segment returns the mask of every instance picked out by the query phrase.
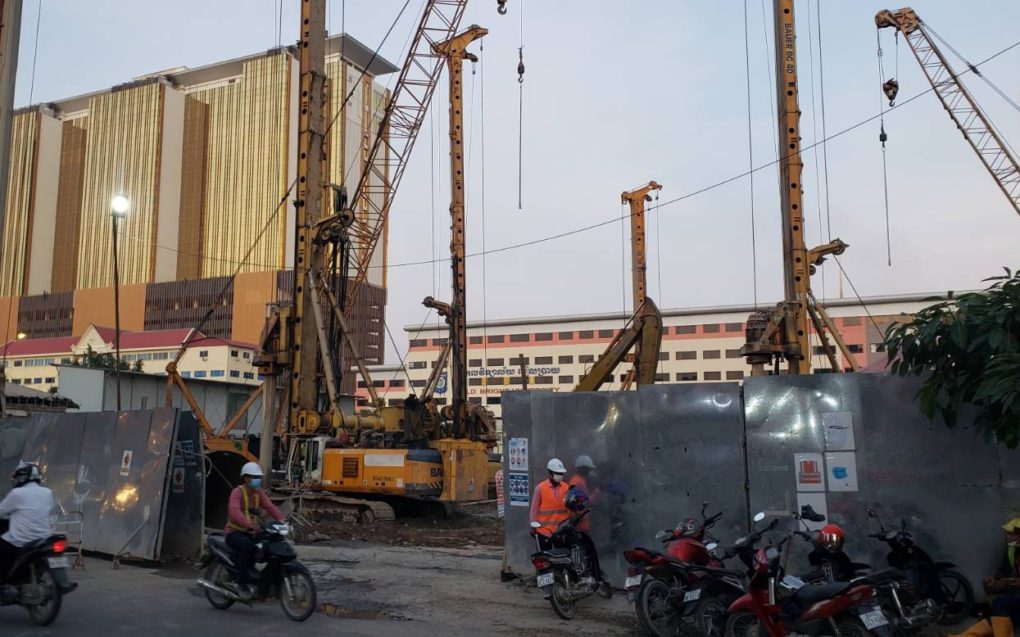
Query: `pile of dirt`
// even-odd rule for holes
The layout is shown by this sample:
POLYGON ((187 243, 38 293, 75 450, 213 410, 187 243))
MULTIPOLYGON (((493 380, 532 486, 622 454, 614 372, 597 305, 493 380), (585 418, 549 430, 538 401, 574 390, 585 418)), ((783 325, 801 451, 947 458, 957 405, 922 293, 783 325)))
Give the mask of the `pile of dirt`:
POLYGON ((323 522, 315 525, 314 532, 331 540, 360 541, 397 546, 412 546, 454 548, 477 546, 502 546, 504 542, 504 521, 493 516, 462 512, 456 512, 446 516, 401 517, 393 521, 378 521, 368 524, 337 522, 323 522))

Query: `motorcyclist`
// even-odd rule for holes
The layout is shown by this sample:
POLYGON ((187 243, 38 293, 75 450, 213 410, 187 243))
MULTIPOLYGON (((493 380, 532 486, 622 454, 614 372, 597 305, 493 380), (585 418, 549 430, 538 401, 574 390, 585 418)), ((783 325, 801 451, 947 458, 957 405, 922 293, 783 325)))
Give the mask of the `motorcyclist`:
POLYGON ((530 511, 531 526, 536 537, 540 550, 545 550, 544 540, 550 537, 561 522, 569 518, 570 514, 564 502, 569 486, 564 480, 566 469, 562 461, 557 458, 551 458, 547 464, 548 480, 544 480, 537 485, 532 500, 530 511))
MULTIPOLYGON (((589 479, 591 473, 596 467, 591 458, 587 455, 580 455, 574 460, 575 472, 569 481, 569 486, 575 487, 588 495, 593 504, 597 494, 590 488, 589 479)), ((590 532, 590 520, 586 516, 578 525, 578 529, 585 532, 590 532)))
POLYGON ((261 486, 263 474, 259 463, 249 462, 242 467, 241 474, 242 484, 232 490, 230 495, 226 528, 226 542, 233 552, 238 573, 239 596, 250 598, 253 593, 251 579, 249 575, 253 560, 255 548, 254 534, 261 526, 261 519, 266 515, 275 520, 284 521, 285 517, 282 513, 272 502, 261 486))
POLYGON ((991 615, 989 619, 981 619, 961 634, 951 637, 1014 637, 1013 626, 1015 620, 1020 620, 1020 516, 1010 520, 1002 527, 1006 535, 1007 549, 999 569, 994 577, 989 577, 984 580, 985 591, 992 596, 991 605, 991 615))
POLYGON ((38 465, 21 461, 11 477, 12 489, 0 504, 0 520, 9 520, 9 527, 0 538, 0 580, 5 578, 13 564, 21 547, 52 535, 51 514, 54 508, 54 498, 51 490, 41 485, 41 473, 38 465))

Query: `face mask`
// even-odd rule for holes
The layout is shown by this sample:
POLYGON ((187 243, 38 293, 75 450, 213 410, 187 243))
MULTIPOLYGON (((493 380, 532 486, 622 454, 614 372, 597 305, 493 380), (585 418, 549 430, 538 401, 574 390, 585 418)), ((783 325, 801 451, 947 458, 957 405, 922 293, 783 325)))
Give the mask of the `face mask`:
POLYGON ((260 478, 253 478, 251 481, 250 485, 251 487, 256 489, 261 487, 262 481, 260 478))
POLYGON ((553 483, 557 484, 561 482, 563 478, 564 477, 560 474, 552 474, 551 478, 553 483))

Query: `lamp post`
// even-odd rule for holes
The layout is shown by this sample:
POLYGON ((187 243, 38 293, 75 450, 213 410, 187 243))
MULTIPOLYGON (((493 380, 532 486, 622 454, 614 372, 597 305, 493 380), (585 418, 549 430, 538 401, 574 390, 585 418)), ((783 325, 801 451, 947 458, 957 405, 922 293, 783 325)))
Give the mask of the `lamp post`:
POLYGON ((120 367, 121 366, 120 343, 121 333, 120 326, 119 297, 118 237, 118 220, 126 218, 129 207, 129 199, 120 193, 113 197, 111 204, 113 261, 115 320, 115 350, 116 354, 115 362, 116 400, 118 413, 122 409, 121 396, 120 367))

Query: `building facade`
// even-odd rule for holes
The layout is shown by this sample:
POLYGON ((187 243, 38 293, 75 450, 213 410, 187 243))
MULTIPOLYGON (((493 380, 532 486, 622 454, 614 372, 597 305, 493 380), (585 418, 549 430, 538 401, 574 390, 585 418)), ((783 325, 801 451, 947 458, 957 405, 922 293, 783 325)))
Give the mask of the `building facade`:
MULTIPOLYGON (((527 368, 528 390, 569 391, 591 368, 630 317, 622 314, 591 315, 512 319, 469 324, 468 379, 468 400, 484 405, 500 416, 502 393, 522 389, 521 357, 527 368)), ((738 352, 745 341, 746 319, 754 306, 726 306, 663 311, 663 332, 656 383, 741 382, 750 368, 738 352)), ((858 366, 879 366, 886 359, 883 335, 888 326, 930 304, 931 295, 864 298, 863 305, 856 300, 833 300, 825 304, 858 366)), ((404 364, 372 367, 372 382, 381 399, 396 405, 412 391, 421 392, 447 339, 446 325, 433 325, 423 328, 419 325, 405 327, 410 342, 404 364)), ((833 372, 816 336, 812 360, 815 373, 833 372)), ((623 363, 615 370, 613 380, 602 387, 606 390, 620 390, 631 364, 623 363)), ((359 404, 368 405, 368 390, 363 381, 358 381, 359 404)), ((436 396, 439 404, 447 403, 446 385, 441 377, 436 396)), ((842 369, 850 366, 841 353, 838 358, 842 369)))
MULTIPOLYGON (((4 342, 22 331, 32 337, 81 336, 89 324, 113 325, 113 244, 110 202, 115 193, 131 201, 127 216, 117 224, 122 321, 129 330, 192 328, 212 309, 214 326, 202 325, 206 334, 255 343, 262 328, 266 303, 288 300, 295 241, 294 212, 288 189, 296 178, 299 102, 299 72, 296 47, 285 47, 196 69, 178 68, 141 77, 107 90, 20 109, 13 116, 8 192, 0 253, 0 314, 18 319, 2 321, 4 342)), ((348 35, 328 39, 326 63, 330 101, 326 108, 330 162, 327 179, 354 191, 390 95, 375 79, 397 68, 348 35), (337 109, 351 95, 342 114, 337 109)), ((385 314, 385 229, 365 291, 355 302, 354 337, 369 360, 382 363, 382 335, 363 328, 385 314)))

